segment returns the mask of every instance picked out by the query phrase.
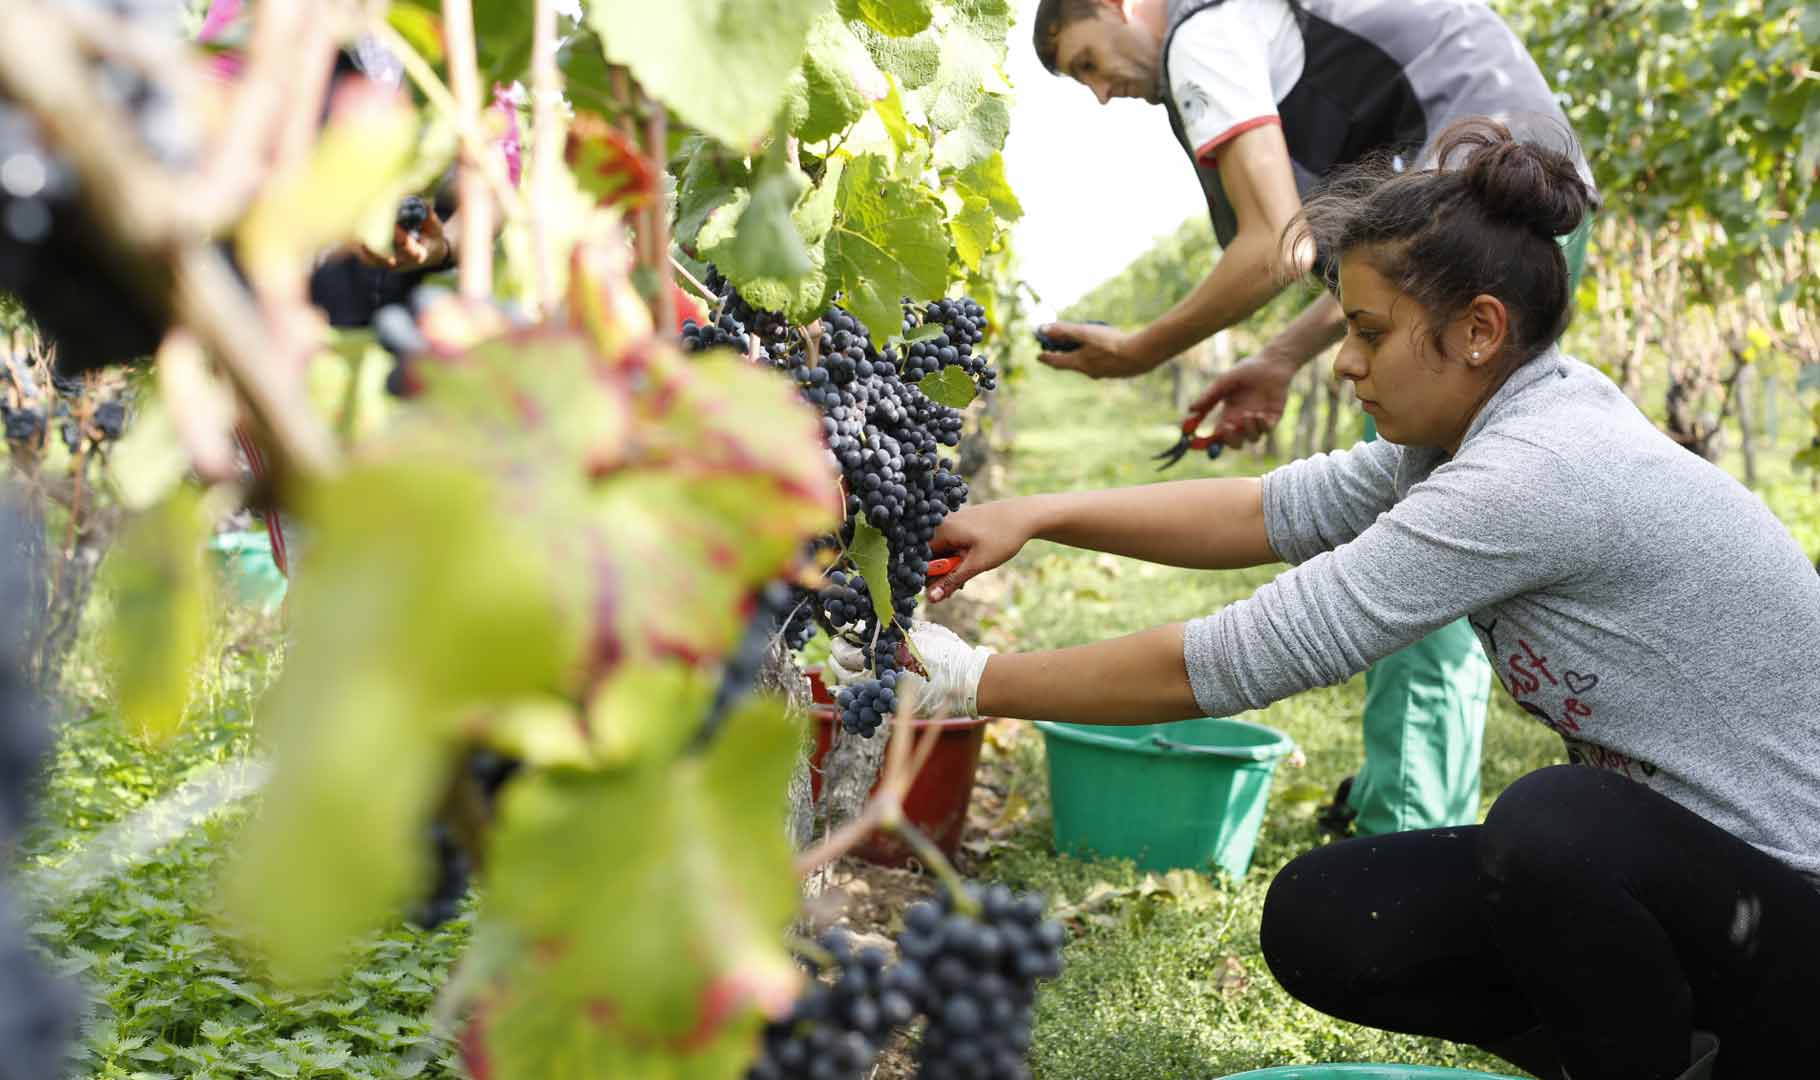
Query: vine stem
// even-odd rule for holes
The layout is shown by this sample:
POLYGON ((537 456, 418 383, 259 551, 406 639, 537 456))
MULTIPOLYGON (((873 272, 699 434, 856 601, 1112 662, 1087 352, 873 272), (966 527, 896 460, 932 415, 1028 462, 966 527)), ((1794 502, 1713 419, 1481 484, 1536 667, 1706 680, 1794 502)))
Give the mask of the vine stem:
POLYGON ((858 815, 797 858, 795 867, 799 876, 806 877, 851 851, 872 831, 883 828, 904 837, 928 867, 949 885, 958 905, 966 901, 959 889, 962 879, 938 848, 903 818, 902 800, 938 744, 942 729, 931 724, 919 737, 911 725, 916 696, 913 692, 902 695, 892 722, 892 734, 907 732, 906 738, 889 738, 885 763, 874 795, 858 815))
MULTIPOLYGON (((663 332, 670 332, 677 322, 675 298, 661 271, 665 260, 671 258, 671 241, 668 210, 659 183, 647 209, 651 240, 649 265, 653 272, 656 295, 656 322, 663 332)), ((654 101, 645 96, 641 88, 639 97, 647 111, 645 131, 648 155, 655 171, 661 172, 667 140, 667 111, 661 102, 654 101)))
POLYGON ((452 94, 436 74, 434 69, 401 34, 382 21, 368 25, 369 32, 381 39, 387 50, 399 57, 407 76, 424 95, 430 106, 454 125, 458 139, 474 156, 493 196, 509 222, 525 219, 528 210, 488 143, 486 135, 474 117, 461 113, 452 94))
POLYGON ((563 133, 557 105, 561 98, 562 82, 557 60, 557 15, 553 0, 536 0, 532 44, 532 156, 530 166, 530 232, 536 294, 536 314, 541 316, 556 305, 556 276, 548 218, 554 209, 555 181, 561 163, 563 133))
MULTIPOLYGON (((464 139, 457 165, 457 187, 460 210, 459 260, 458 281, 460 294, 469 299, 488 299, 493 291, 492 213, 480 168, 487 151, 464 139)), ((465 123, 477 123, 481 114, 480 81, 471 0, 443 0, 445 48, 456 115, 465 123)))
POLYGON ((670 258, 670 263, 674 272, 696 291, 701 297, 712 303, 717 302, 719 298, 690 272, 685 265, 672 254, 670 258))

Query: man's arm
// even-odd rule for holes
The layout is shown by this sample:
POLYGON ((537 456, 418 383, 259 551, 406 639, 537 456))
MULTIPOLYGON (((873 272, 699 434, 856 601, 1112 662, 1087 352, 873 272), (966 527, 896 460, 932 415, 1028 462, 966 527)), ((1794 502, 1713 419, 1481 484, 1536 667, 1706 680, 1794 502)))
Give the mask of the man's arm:
POLYGON ((1128 335, 1110 328, 1063 323, 1046 330, 1053 336, 1082 341, 1082 347, 1070 353, 1044 353, 1042 359, 1053 366, 1099 377, 1123 377, 1145 373, 1204 339, 1245 319, 1279 292, 1290 278, 1304 274, 1312 258, 1297 251, 1286 275, 1281 244, 1282 235, 1301 208, 1289 156, 1279 125, 1265 124, 1238 135, 1217 151, 1221 181, 1238 217, 1239 233, 1218 259, 1209 275, 1193 292, 1146 328, 1128 335))
POLYGON ((1211 413, 1216 406, 1224 406, 1212 435, 1227 445, 1242 445, 1263 436, 1279 421, 1286 407, 1290 383, 1307 362, 1345 336, 1343 310, 1331 294, 1323 294, 1308 306, 1279 334, 1257 352, 1216 377, 1191 406, 1190 412, 1211 413))

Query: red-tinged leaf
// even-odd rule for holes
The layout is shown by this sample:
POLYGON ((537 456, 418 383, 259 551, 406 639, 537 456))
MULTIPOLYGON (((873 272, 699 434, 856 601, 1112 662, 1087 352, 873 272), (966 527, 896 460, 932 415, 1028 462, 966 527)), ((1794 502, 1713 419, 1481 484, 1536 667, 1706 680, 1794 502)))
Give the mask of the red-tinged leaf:
POLYGON ((570 124, 564 155, 582 189, 595 197, 599 205, 629 210, 646 207, 659 192, 659 169, 613 123, 598 113, 583 111, 577 113, 570 124))

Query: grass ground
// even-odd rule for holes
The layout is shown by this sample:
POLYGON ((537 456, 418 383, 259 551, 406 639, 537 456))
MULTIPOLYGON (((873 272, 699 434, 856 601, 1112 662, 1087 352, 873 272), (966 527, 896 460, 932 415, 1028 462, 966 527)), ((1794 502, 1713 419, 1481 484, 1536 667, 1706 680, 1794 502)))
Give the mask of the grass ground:
MULTIPOLYGON (((1276 868, 1323 840, 1313 824, 1314 808, 1359 761, 1362 682, 1356 681, 1287 700, 1250 717, 1289 733, 1307 754, 1304 769, 1279 769, 1252 870, 1239 882, 1187 875, 1147 886, 1129 864, 1059 858, 1051 850, 1041 740, 1026 725, 999 725, 988 771, 1010 825, 967 860, 976 874, 1046 891, 1079 930, 1067 951, 1068 970, 1041 996, 1033 1065, 1043 1080, 1201 1080, 1270 1064, 1362 1059, 1495 1068, 1492 1060, 1452 1045, 1371 1031, 1331 1020, 1294 1003, 1277 987, 1260 958, 1256 930, 1264 891, 1276 868)), ((42 893, 28 910, 37 937, 92 993, 92 1010, 72 1076, 128 1080, 267 1077, 365 1079, 458 1076, 448 1048, 432 1031, 433 999, 468 936, 465 917, 428 934, 400 925, 369 940, 353 972, 323 993, 299 996, 274 990, 240 960, 215 916, 214 871, 238 816, 230 811, 82 890, 42 893)), ((226 622, 203 716, 164 753, 146 753, 114 724, 96 672, 78 663, 71 680, 81 700, 65 729, 40 823, 16 854, 26 878, 47 889, 73 856, 131 847, 112 828, 155 800, 248 751, 257 697, 280 663, 273 623, 245 615, 226 622)), ((1203 613, 1251 593, 1271 572, 1190 573, 1036 544, 1005 572, 1004 602, 985 619, 984 633, 999 644, 1041 648, 1077 643, 1203 613)), ((1142 482, 1155 476, 1144 456, 1175 438, 1167 391, 1160 378, 1104 385, 1036 370, 1014 387, 1019 409, 1009 484, 1023 492, 1142 482)), ((1484 774, 1486 803, 1517 775, 1560 758, 1554 737, 1498 700, 1487 727, 1484 774)), ((1820 521, 1804 481, 1788 476, 1785 453, 1764 455, 1779 472, 1763 493, 1818 556, 1820 521)), ((1214 464, 1192 458, 1172 472, 1178 476, 1259 472, 1273 463, 1233 453, 1214 464)))

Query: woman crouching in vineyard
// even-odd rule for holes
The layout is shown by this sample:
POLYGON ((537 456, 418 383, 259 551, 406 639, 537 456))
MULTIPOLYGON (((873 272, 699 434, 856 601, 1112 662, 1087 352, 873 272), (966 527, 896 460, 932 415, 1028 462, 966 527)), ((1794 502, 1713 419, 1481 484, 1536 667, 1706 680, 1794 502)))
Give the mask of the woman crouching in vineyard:
POLYGON ((931 626, 915 630, 929 709, 1092 724, 1138 724, 1255 709, 1309 688, 1337 683, 1445 623, 1467 614, 1517 703, 1563 737, 1572 764, 1534 771, 1503 792, 1482 825, 1352 839, 1302 854, 1274 879, 1262 919, 1263 952, 1281 984, 1313 1008, 1366 1025, 1481 1045, 1543 1076, 1593 1080, 1768 1076, 1774 1063, 1820 1057, 1820 890, 1820 583, 1791 536, 1756 497, 1717 468, 1669 442, 1601 373, 1555 348, 1571 314, 1567 269, 1555 239, 1580 223, 1592 199, 1566 156, 1515 141, 1496 123, 1469 120, 1448 133, 1430 170, 1356 172, 1310 202, 1297 228, 1301 247, 1332 253, 1349 332, 1336 363, 1388 440, 1289 464, 1260 478, 1222 478, 1009 500, 967 508, 946 519, 932 546, 965 554, 933 599, 1009 559, 1032 537, 1194 569, 1295 564, 1251 597, 1204 618, 1057 652, 991 655, 931 626))

